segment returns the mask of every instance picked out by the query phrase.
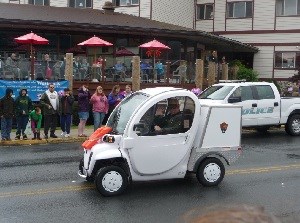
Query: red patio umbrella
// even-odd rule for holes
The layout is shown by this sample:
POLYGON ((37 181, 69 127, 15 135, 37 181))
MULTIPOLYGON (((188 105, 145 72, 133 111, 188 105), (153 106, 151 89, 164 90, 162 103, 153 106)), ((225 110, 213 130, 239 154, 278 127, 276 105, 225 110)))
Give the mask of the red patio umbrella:
MULTIPOLYGON (((95 35, 89 39, 78 44, 79 46, 96 47, 109 46, 113 46, 113 44, 102 39, 98 37, 96 37, 95 35)), ((95 52, 95 61, 96 59, 96 50, 95 52)))
POLYGON ((115 57, 122 57, 123 55, 124 59, 124 64, 125 62, 125 56, 134 56, 135 54, 129 50, 125 48, 123 48, 121 49, 117 51, 116 51, 115 55, 117 56, 115 57))
POLYGON ((116 57, 127 56, 134 56, 135 54, 129 50, 125 49, 127 48, 122 48, 124 49, 121 49, 117 51, 116 51, 115 55, 116 53, 116 57))
POLYGON ((31 79, 34 79, 34 60, 33 49, 32 45, 41 45, 48 44, 49 42, 48 40, 42 37, 41 37, 36 34, 32 32, 31 33, 15 38, 15 40, 17 43, 26 44, 30 44, 30 48, 31 62, 31 79))
POLYGON ((153 55, 154 60, 154 64, 152 65, 155 65, 155 56, 159 56, 161 52, 159 51, 162 50, 167 49, 171 49, 171 48, 154 39, 154 40, 151 41, 143 44, 138 47, 142 48, 145 48, 149 50, 145 53, 149 56, 151 56, 153 55))
POLYGON ((79 54, 83 54, 87 52, 79 46, 77 46, 79 45, 75 46, 71 48, 67 49, 66 53, 67 52, 68 53, 79 54))

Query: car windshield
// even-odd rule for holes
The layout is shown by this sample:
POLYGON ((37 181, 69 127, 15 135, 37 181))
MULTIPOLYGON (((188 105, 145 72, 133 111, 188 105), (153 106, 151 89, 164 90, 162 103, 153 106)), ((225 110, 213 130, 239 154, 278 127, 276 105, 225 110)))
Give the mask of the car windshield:
POLYGON ((224 100, 225 98, 234 87, 235 86, 229 86, 215 85, 217 86, 212 86, 208 88, 204 91, 198 96, 199 99, 203 99, 220 100, 224 100))
POLYGON ((112 133, 115 134, 123 134, 127 124, 129 120, 136 108, 144 102, 148 97, 147 95, 140 93, 135 93, 128 97, 123 100, 118 107, 114 109, 107 122, 107 126, 112 128, 112 133))

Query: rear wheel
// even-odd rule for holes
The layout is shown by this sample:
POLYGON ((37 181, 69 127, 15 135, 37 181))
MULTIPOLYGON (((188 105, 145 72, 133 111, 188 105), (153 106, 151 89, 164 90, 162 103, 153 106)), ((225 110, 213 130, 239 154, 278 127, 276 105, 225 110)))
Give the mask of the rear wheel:
POLYGON ((215 158, 208 158, 202 162, 198 168, 196 175, 199 182, 204 186, 215 186, 219 184, 223 179, 225 174, 225 168, 223 164, 219 159, 215 158))
POLYGON ((299 136, 300 134, 300 115, 296 114, 294 115, 289 118, 287 123, 286 124, 285 129, 287 133, 293 136, 299 136))
POLYGON ((95 181, 97 190, 104 196, 114 196, 123 193, 126 189, 128 185, 128 179, 127 175, 123 169, 117 166, 107 166, 99 169, 97 173, 95 181))

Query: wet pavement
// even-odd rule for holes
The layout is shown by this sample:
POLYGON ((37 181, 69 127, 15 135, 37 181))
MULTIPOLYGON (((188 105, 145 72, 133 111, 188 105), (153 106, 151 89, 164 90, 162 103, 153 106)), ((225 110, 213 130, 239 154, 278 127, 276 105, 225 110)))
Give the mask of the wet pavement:
POLYGON ((277 216, 283 223, 300 222, 300 195, 299 191, 300 179, 300 147, 300 137, 291 137, 280 130, 264 135, 253 132, 244 132, 242 139, 243 153, 238 162, 227 168, 224 180, 218 187, 207 188, 200 186, 195 177, 191 176, 184 180, 171 180, 132 184, 125 194, 116 197, 106 198, 101 196, 95 188, 93 183, 86 182, 77 176, 78 165, 83 153, 80 142, 36 145, 16 146, 2 147, 0 159, 0 223, 20 222, 24 223, 39 222, 43 223, 70 222, 102 222, 107 223, 128 222, 185 222, 191 212, 198 214, 205 212, 209 209, 219 209, 236 204, 259 205, 265 207, 267 211, 277 216))

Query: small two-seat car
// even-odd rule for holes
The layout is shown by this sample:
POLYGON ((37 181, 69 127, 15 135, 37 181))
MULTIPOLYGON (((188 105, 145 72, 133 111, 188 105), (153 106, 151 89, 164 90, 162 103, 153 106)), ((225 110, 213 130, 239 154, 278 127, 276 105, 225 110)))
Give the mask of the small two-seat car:
POLYGON ((158 87, 141 90, 127 97, 116 107, 110 116, 106 126, 96 131, 97 139, 91 137, 84 145, 84 157, 79 166, 79 175, 89 181, 94 181, 99 192, 105 196, 121 194, 131 182, 180 178, 184 178, 188 172, 195 173, 200 183, 205 186, 215 186, 221 182, 225 173, 224 163, 230 164, 238 158, 241 152, 241 106, 216 104, 208 106, 201 106, 198 98, 190 91, 183 89, 167 87, 158 87), (178 101, 176 118, 172 117, 171 110, 174 106, 171 102, 178 101), (94 140, 93 144, 88 143, 94 140), (164 118, 169 120, 164 122, 164 118))

